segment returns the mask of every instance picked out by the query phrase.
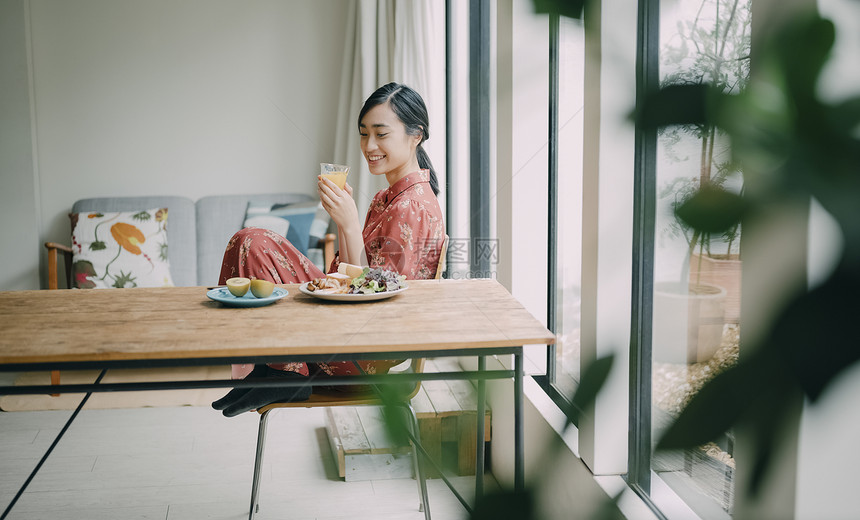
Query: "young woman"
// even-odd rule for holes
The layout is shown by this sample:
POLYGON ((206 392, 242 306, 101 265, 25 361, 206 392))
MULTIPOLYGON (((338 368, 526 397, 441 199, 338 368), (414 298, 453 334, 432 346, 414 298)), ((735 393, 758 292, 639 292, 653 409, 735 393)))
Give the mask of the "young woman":
MULTIPOLYGON (((322 205, 337 225, 340 248, 328 272, 335 272, 341 260, 347 263, 394 270, 410 279, 432 279, 435 275, 445 234, 441 210, 436 197, 439 191, 436 174, 422 145, 429 136, 429 122, 426 106, 418 93, 403 84, 389 83, 375 91, 365 102, 359 114, 358 125, 362 152, 373 175, 384 175, 390 185, 376 194, 370 205, 362 229, 350 184, 341 189, 327 179, 319 178, 318 191, 322 205)), ((326 276, 281 235, 257 228, 246 228, 235 234, 227 244, 219 284, 232 277, 260 278, 279 283, 299 283, 326 276)), ((235 389, 212 404, 228 418, 272 402, 305 400, 310 396, 313 376, 352 375, 359 372, 354 362, 308 363, 294 362, 263 365, 235 365, 233 377, 263 377, 306 378, 308 385, 290 388, 235 389)), ((358 361, 363 371, 370 374, 385 373, 400 361, 358 361)))

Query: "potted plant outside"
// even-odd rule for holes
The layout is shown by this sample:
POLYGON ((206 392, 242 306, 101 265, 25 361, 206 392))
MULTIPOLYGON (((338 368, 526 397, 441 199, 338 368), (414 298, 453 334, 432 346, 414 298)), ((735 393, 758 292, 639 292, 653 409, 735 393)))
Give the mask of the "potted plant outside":
MULTIPOLYGON (((667 156, 680 163, 690 162, 696 165, 695 173, 677 176, 663 185, 658 196, 674 216, 664 231, 666 236, 686 241, 686 253, 678 281, 655 283, 654 355, 656 361, 693 363, 706 361, 722 346, 723 324, 739 324, 741 279, 740 222, 715 234, 693 228, 675 213, 700 190, 714 188, 742 194, 743 188, 742 175, 732 159, 727 135, 710 121, 696 121, 660 128, 660 143, 667 156), (686 337, 686 356, 678 344, 686 337), (679 331, 679 315, 681 323, 687 323, 687 331, 679 331)), ((698 86, 709 84, 724 95, 736 94, 744 88, 749 77, 750 23, 750 0, 703 0, 695 18, 680 25, 677 35, 661 54, 666 72, 661 86, 698 86)))

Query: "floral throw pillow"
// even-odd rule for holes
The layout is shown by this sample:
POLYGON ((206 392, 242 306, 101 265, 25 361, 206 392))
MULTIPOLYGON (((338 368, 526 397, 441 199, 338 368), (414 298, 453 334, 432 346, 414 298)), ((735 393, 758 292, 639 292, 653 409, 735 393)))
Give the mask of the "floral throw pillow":
POLYGON ((174 286, 169 271, 167 229, 168 208, 158 208, 143 211, 121 212, 86 212, 71 214, 73 261, 73 288, 118 288, 174 286))

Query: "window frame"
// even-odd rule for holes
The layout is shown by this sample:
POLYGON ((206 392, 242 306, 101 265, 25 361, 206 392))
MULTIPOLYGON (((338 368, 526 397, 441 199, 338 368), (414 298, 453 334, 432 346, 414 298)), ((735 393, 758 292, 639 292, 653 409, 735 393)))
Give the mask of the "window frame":
MULTIPOLYGON (((649 223, 654 222, 656 207, 656 171, 657 129, 647 129, 635 124, 633 241, 630 248, 633 261, 631 300, 629 359, 629 397, 628 472, 624 476, 628 485, 645 503, 658 519, 667 518, 651 499, 651 367, 655 229, 649 223)), ((556 187, 558 183, 558 153, 559 139, 558 116, 559 94, 559 15, 551 15, 549 23, 549 76, 548 183, 551 188, 548 192, 547 287, 547 328, 555 334, 559 302, 556 296, 558 288, 557 236, 558 230, 558 200, 556 187)), ((646 93, 659 89, 660 0, 640 0, 637 4, 636 67, 636 103, 638 107, 646 93)), ((570 400, 556 387, 557 362, 555 345, 547 345, 546 375, 532 376, 562 411, 570 410, 570 400)), ((569 420, 578 427, 578 416, 568 415, 569 420)))

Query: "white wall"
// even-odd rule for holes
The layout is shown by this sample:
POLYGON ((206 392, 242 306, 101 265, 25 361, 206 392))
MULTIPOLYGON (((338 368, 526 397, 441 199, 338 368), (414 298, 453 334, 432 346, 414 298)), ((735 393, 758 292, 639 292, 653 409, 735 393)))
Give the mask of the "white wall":
MULTIPOLYGON (((336 116, 348 0, 257 0, 242 2, 222 0, 4 0, 3 9, 15 15, 15 30, 28 28, 18 11, 29 11, 32 83, 31 100, 35 108, 32 122, 19 117, 11 123, 16 137, 23 141, 32 123, 35 139, 32 171, 11 170, 3 148, 3 185, 13 178, 22 185, 35 184, 35 201, 23 198, 0 208, 0 218, 36 223, 38 242, 53 241, 68 243, 69 225, 66 215, 74 201, 84 197, 171 194, 197 199, 211 194, 291 191, 314 193, 319 161, 330 160, 334 150, 333 127, 336 116)), ((29 247, 27 256, 10 250, 11 237, 3 236, 0 262, 31 267, 44 260, 44 254, 29 247)), ((5 269, 0 276, 0 289, 37 288, 32 276, 23 288, 5 269)), ((18 88, 0 91, 2 106, 28 103, 18 88)), ((26 55, 26 46, 13 47, 17 59, 26 55)), ((2 72, 5 80, 11 61, 4 57, 2 72)))
POLYGON ((635 104, 637 12, 623 0, 605 0, 587 12, 586 26, 594 29, 586 32, 586 40, 582 219, 583 223, 582 248, 581 366, 587 366, 598 358, 614 355, 612 371, 596 399, 593 413, 585 413, 580 423, 580 444, 582 459, 596 475, 623 474, 627 472, 630 320, 631 308, 634 181, 634 130, 628 117, 635 104))
POLYGON ((546 279, 547 207, 548 191, 547 176, 548 154, 548 78, 549 56, 547 15, 535 15, 530 0, 509 0, 498 2, 497 75, 497 104, 496 185, 497 223, 500 257, 497 267, 498 279, 540 321, 546 320, 546 291, 538 289, 546 285, 534 281, 546 279))
POLYGON ((38 264, 39 246, 38 239, 39 217, 36 211, 35 181, 33 175, 33 160, 30 117, 29 76, 27 62, 26 31, 24 2, 16 0, 0 0, 0 217, 4 223, 0 228, 0 264, 3 268, 0 272, 0 290, 19 290, 37 287, 39 278, 38 264))

